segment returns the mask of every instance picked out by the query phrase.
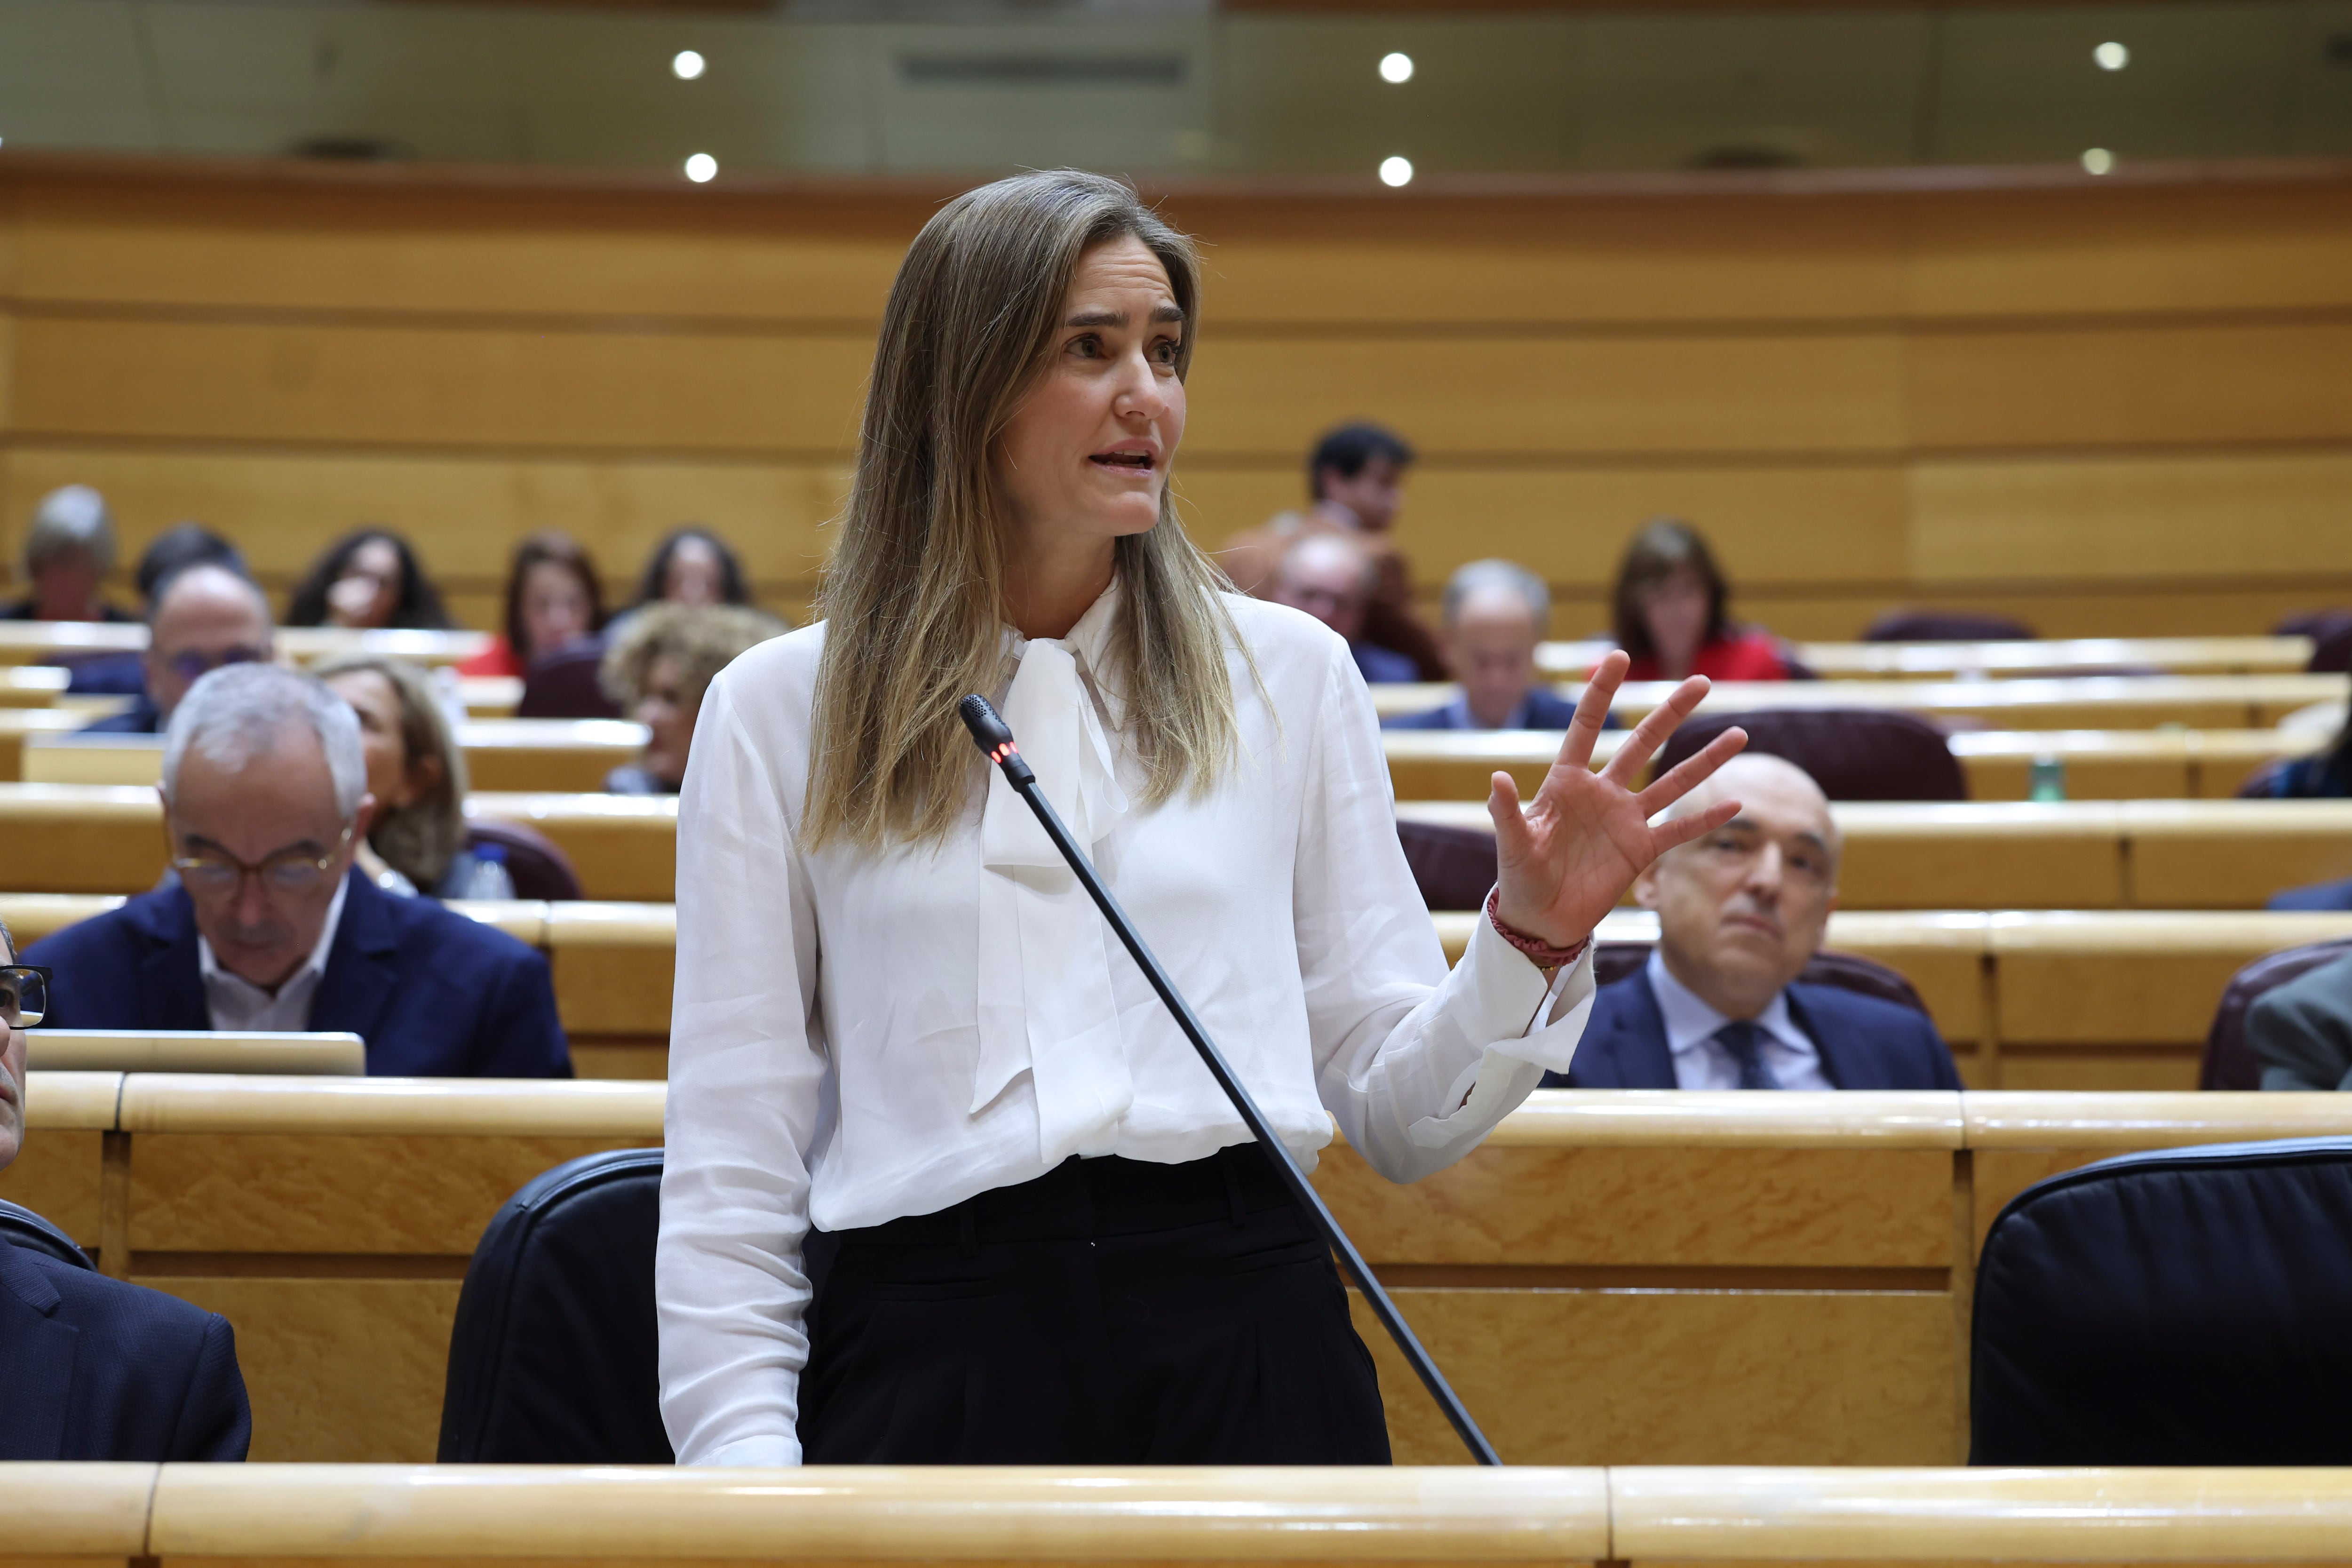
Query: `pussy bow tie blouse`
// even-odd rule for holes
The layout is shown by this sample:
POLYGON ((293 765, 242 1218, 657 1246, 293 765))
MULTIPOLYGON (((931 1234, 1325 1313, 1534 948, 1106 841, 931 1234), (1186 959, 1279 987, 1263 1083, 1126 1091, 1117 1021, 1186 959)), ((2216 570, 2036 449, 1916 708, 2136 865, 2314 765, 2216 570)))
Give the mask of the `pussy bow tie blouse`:
MULTIPOLYGON (((995 772, 946 843, 875 852, 798 847, 821 625, 760 645, 725 669, 705 696, 679 805, 677 957, 656 1283, 663 1416, 681 1464, 796 1464, 797 1383, 806 1357, 803 1237, 939 1210, 981 1192, 1034 1179, 1074 1153, 1181 1163, 1248 1139, 1246 1130, 1027 810, 995 772)), ((1120 743, 1123 704, 1109 650, 1116 587, 1064 639, 1008 643, 1018 662, 998 701, 1044 788, 1276 1129, 1307 1165, 1338 1129, 1384 1175, 1409 1182, 1463 1157, 1551 1070, 1567 1071, 1593 994, 1589 955, 1551 981, 1482 921, 1451 973, 1402 855, 1373 708, 1344 643, 1306 616, 1241 597, 1225 600, 1258 668, 1230 649, 1240 754, 1207 794, 1142 806, 1140 773, 1120 743)))

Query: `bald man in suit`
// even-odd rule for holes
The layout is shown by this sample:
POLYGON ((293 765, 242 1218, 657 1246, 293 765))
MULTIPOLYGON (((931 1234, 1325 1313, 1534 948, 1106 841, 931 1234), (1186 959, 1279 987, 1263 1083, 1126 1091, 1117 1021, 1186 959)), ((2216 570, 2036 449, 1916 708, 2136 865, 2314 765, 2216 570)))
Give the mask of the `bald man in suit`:
POLYGON ((1659 915, 1661 936, 1643 970, 1601 988, 1567 1079, 1548 1075, 1548 1087, 1713 1089, 1957 1089, 1960 1085, 1949 1053, 1927 1015, 1901 1005, 1831 986, 1797 981, 1821 945, 1835 902, 1842 839, 1825 797, 1810 775, 1784 759, 1749 752, 1733 759, 1673 808, 1680 816, 1731 796, 1742 804, 1734 821, 1656 859, 1634 883, 1635 900, 1659 915))

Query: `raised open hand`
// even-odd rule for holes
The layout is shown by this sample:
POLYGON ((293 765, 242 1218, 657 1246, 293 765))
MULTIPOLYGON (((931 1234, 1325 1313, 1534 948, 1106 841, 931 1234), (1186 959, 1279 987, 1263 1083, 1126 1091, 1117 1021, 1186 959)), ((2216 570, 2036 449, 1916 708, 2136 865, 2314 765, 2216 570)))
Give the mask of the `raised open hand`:
POLYGON ((1637 794, 1631 786, 1671 732, 1696 709, 1710 687, 1705 677, 1691 677, 1640 723, 1601 771, 1590 770, 1591 756, 1630 660, 1622 650, 1610 653, 1590 678, 1559 753, 1531 805, 1522 810, 1516 782, 1507 772, 1493 774, 1488 806, 1496 832, 1498 886, 1496 914, 1510 929, 1556 947, 1571 948, 1586 939, 1643 869, 1661 854, 1731 821, 1740 804, 1730 800, 1652 826, 1650 819, 1688 793, 1746 744, 1745 731, 1727 729, 1701 751, 1637 794))

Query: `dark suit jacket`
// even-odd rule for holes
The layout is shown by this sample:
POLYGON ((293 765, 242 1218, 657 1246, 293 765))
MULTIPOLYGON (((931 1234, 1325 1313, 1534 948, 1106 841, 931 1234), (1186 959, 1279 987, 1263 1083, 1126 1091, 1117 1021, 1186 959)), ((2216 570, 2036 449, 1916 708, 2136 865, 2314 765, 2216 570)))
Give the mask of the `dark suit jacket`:
MULTIPOLYGON (((430 898, 399 898, 380 890, 354 868, 333 943, 311 1006, 311 1029, 355 1032, 363 1038, 371 1075, 564 1079, 572 1073, 544 955, 504 933, 449 910, 430 898)), ((197 954, 197 931, 189 897, 177 884, 133 898, 119 909, 67 928, 32 945, 23 961, 55 970, 48 1025, 63 1028, 204 1030, 211 1027, 197 954)))
POLYGON ((245 1459, 251 1434, 249 1409, 228 1321, 169 1295, 110 1279, 0 1240, 0 1460, 105 1460, 154 1462, 245 1459))
POLYGON ((2247 1045, 2262 1065, 2260 1088, 2274 1091, 2352 1090, 2352 956, 2324 963, 2260 995, 2249 1010, 2245 1026, 2247 1045))
POLYGON ((1419 668, 1411 657, 1368 642, 1360 641, 1349 644, 1350 653, 1367 683, 1404 683, 1418 680, 1420 673, 1419 668))
MULTIPOLYGON (((1548 687, 1540 685, 1529 689, 1526 728, 1535 730, 1565 730, 1573 719, 1577 705, 1548 687)), ((1456 704, 1451 702, 1423 712, 1383 720, 1383 727, 1402 730, 1448 730, 1460 727, 1455 724, 1456 704)), ((1608 727, 1617 727, 1612 714, 1606 722, 1608 727)))
MULTIPOLYGON (((1927 1016, 1908 1007, 1831 986, 1795 984, 1786 990, 1791 1018, 1818 1048, 1824 1075, 1838 1089, 1957 1089, 1961 1087, 1950 1054, 1927 1016)), ((1543 1087, 1591 1089, 1675 1089, 1677 1085, 1662 1012, 1645 973, 1640 972, 1601 988, 1568 1077, 1547 1073, 1543 1087)))
POLYGON ((79 733, 160 734, 164 727, 159 710, 143 690, 136 695, 131 704, 121 711, 100 719, 84 727, 79 733))
POLYGON ((2352 879, 2288 889, 2277 894, 2268 901, 2267 908, 2273 910, 2308 910, 2329 911, 2352 910, 2352 879))

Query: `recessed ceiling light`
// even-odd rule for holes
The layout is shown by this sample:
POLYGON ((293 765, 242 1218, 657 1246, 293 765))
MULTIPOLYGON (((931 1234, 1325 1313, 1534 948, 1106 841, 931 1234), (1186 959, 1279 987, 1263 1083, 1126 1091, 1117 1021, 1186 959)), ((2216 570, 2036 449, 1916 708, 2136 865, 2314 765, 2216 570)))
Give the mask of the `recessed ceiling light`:
POLYGON ((2081 156, 2081 163, 2084 169, 2092 175, 2104 175, 2112 172, 2116 162, 2115 155, 2108 149, 2095 147, 2085 150, 2081 156))
POLYGON ((680 80, 692 80, 700 78, 706 70, 707 63, 704 57, 698 51, 688 49, 676 53, 671 62, 672 73, 680 80))
POLYGON ((1414 175, 1413 164, 1403 156, 1391 156, 1383 160, 1379 167, 1379 176, 1383 183, 1391 187, 1401 187, 1410 183, 1414 175))
POLYGON ((1381 79, 1392 84, 1401 84, 1409 80, 1414 73, 1415 66, 1412 57, 1402 52, 1391 52, 1382 57, 1378 68, 1381 79))
POLYGON ((2129 64, 2130 51, 2122 42, 2110 40, 2100 44, 2092 51, 2095 63, 2101 68, 2110 72, 2122 70, 2129 64))
POLYGON ((685 159, 683 172, 688 180, 698 184, 707 183, 715 177, 719 167, 716 158, 706 153, 697 153, 685 159))

